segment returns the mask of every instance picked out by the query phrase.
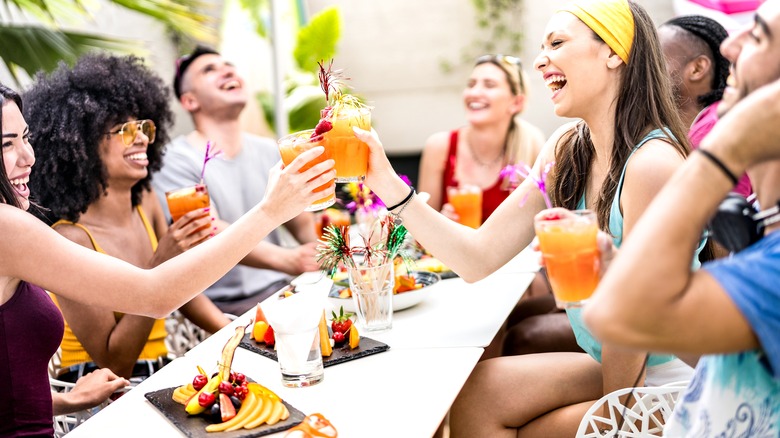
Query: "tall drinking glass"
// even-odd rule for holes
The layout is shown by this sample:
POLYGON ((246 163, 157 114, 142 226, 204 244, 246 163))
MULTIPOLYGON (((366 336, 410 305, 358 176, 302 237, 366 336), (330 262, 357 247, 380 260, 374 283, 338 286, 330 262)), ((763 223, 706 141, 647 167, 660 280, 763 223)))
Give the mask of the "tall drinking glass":
POLYGON ((332 124, 332 129, 324 134, 324 139, 328 146, 335 161, 336 182, 355 182, 362 181, 365 177, 367 170, 369 151, 367 144, 357 139, 352 128, 356 127, 366 130, 371 130, 371 114, 369 109, 364 107, 349 107, 344 106, 331 110, 329 114, 323 110, 323 119, 328 119, 332 124))
POLYGON ((392 328, 392 319, 393 315, 392 298, 395 279, 394 272, 394 264, 392 261, 375 267, 359 266, 355 268, 348 268, 348 276, 350 288, 355 305, 358 323, 362 332, 374 332, 386 330, 392 328))
MULTIPOLYGON (((321 136, 312 137, 314 130, 306 130, 291 134, 279 139, 278 143, 282 160, 285 166, 290 164, 298 155, 316 146, 325 146, 325 152, 302 167, 301 171, 307 170, 313 166, 326 160, 332 158, 329 147, 325 145, 321 136)), ((326 208, 334 204, 335 200, 335 193, 329 193, 304 210, 311 211, 318 211, 326 208)), ((331 181, 317 188, 314 192, 327 191, 333 181, 331 181)))
POLYGON ((456 213, 459 217, 458 222, 472 228, 479 228, 482 222, 482 191, 479 187, 472 185, 463 185, 458 187, 448 187, 447 191, 448 197, 448 201, 453 207, 456 213))
POLYGON ((210 206, 210 199, 207 187, 203 184, 196 184, 196 185, 173 190, 166 192, 166 199, 173 222, 175 222, 188 212, 198 209, 210 206))
POLYGON ((539 213, 534 219, 535 229, 551 286, 558 307, 565 308, 581 307, 592 294, 598 284, 600 275, 600 262, 597 244, 598 223, 595 213, 589 210, 570 211, 563 209, 555 209, 539 213))

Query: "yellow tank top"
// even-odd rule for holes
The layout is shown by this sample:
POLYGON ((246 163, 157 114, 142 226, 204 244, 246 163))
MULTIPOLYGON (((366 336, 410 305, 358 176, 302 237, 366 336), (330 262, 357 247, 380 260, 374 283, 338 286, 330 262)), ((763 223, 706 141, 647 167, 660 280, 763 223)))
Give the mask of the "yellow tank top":
MULTIPOLYGON (((67 321, 65 321, 65 329, 61 345, 62 355, 62 367, 68 367, 80 363, 93 361, 92 359, 73 333, 67 321)), ((168 352, 164 342, 167 335, 164 318, 155 321, 147 341, 138 359, 156 359, 162 356, 166 356, 168 352)), ((158 242, 153 229, 140 205, 136 207, 148 234, 153 251, 156 251, 158 242)), ((85 231, 90 239, 95 251, 105 254, 105 251, 101 248, 87 228, 80 224, 64 220, 60 220, 53 224, 52 228, 65 224, 73 225, 85 231)), ((115 311, 117 321, 124 315, 115 311)), ((55 303, 59 306, 55 294, 50 294, 55 303)))

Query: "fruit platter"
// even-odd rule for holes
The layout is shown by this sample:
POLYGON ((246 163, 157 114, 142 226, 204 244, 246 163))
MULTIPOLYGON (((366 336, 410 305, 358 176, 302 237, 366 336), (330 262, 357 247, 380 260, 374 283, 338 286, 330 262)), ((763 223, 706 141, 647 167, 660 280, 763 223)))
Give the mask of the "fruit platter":
MULTIPOLYGON (((409 308, 418 304, 424 300, 427 296, 429 291, 428 287, 440 281, 441 277, 437 273, 425 271, 411 271, 405 274, 396 275, 393 293, 393 311, 395 312, 409 308)), ((333 307, 337 309, 343 307, 347 312, 355 312, 355 305, 349 287, 348 280, 345 273, 337 273, 333 278, 334 284, 329 294, 328 299, 333 307)))
MULTIPOLYGON (((319 327, 320 348, 322 355, 323 368, 385 351, 390 348, 387 344, 365 337, 360 336, 357 327, 353 325, 352 314, 341 308, 339 313, 332 312, 330 324, 324 310, 320 320, 319 327)), ((278 361, 273 328, 269 325, 260 305, 258 303, 252 331, 244 335, 239 346, 253 352, 278 361)), ((294 293, 294 288, 289 287, 282 289, 279 294, 281 300, 286 295, 294 293)))
POLYGON ((207 373, 202 367, 198 366, 190 380, 177 387, 163 389, 145 394, 146 399, 159 410, 181 431, 188 437, 260 437, 289 429, 302 422, 306 416, 263 385, 232 369, 232 362, 235 351, 244 335, 246 327, 240 325, 223 349, 218 369, 212 374, 207 373))

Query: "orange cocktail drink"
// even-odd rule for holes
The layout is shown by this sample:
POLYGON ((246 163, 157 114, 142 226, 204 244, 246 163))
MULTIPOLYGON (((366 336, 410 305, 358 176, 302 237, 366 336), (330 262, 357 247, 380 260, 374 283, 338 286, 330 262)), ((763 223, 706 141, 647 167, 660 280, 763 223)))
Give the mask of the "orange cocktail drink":
POLYGON ((599 282, 600 272, 600 260, 597 245, 598 224, 595 213, 589 210, 570 211, 562 209, 556 209, 543 212, 537 215, 534 222, 536 233, 546 269, 556 302, 562 308, 580 307, 591 296, 599 282))
POLYGON ((210 206, 210 200, 207 188, 204 184, 196 184, 196 185, 166 192, 166 198, 168 206, 173 222, 175 222, 188 212, 198 209, 204 208, 210 206))
POLYGON ((332 125, 332 129, 324 133, 324 139, 335 161, 336 182, 355 182, 362 181, 365 177, 367 170, 369 152, 368 145, 356 138, 352 127, 357 127, 364 130, 371 130, 371 116, 370 111, 367 107, 355 106, 347 104, 341 105, 337 103, 331 110, 323 110, 322 118, 329 121, 332 125))
MULTIPOLYGON (((322 136, 316 136, 312 139, 313 130, 306 130, 291 134, 279 139, 278 143, 281 157, 285 166, 290 164, 298 155, 316 146, 324 146, 322 136)), ((316 201, 304 210, 311 211, 316 211, 324 209, 335 203, 335 194, 332 192, 327 194, 322 198, 316 201)), ((317 164, 331 158, 328 147, 326 145, 324 153, 309 162, 301 168, 301 172, 305 171, 317 164)), ((332 184, 332 180, 316 189, 315 192, 326 192, 332 184)))
POLYGON ((448 201, 453 207, 456 213, 459 217, 458 222, 464 225, 474 228, 479 228, 482 222, 482 191, 479 187, 471 185, 464 185, 459 187, 450 187, 447 189, 448 201))

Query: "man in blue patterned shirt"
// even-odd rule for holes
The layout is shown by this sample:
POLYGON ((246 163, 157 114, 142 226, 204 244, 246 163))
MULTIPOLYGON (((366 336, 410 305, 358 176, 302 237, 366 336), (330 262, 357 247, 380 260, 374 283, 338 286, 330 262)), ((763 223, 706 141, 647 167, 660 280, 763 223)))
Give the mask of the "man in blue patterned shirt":
MULTIPOLYGON (((729 258, 704 265, 700 271, 691 272, 688 262, 695 248, 680 244, 697 237, 725 195, 747 169, 760 205, 767 210, 780 204, 780 0, 768 0, 758 9, 752 26, 729 37, 720 49, 733 66, 719 111, 722 118, 709 135, 651 204, 620 251, 622 256, 614 258, 584 316, 595 335, 605 341, 645 350, 702 355, 694 379, 679 400, 664 436, 711 437, 780 437, 780 231, 780 222, 766 224, 763 238, 729 258)), ((605 261, 611 259, 611 247, 603 245, 605 261)))

